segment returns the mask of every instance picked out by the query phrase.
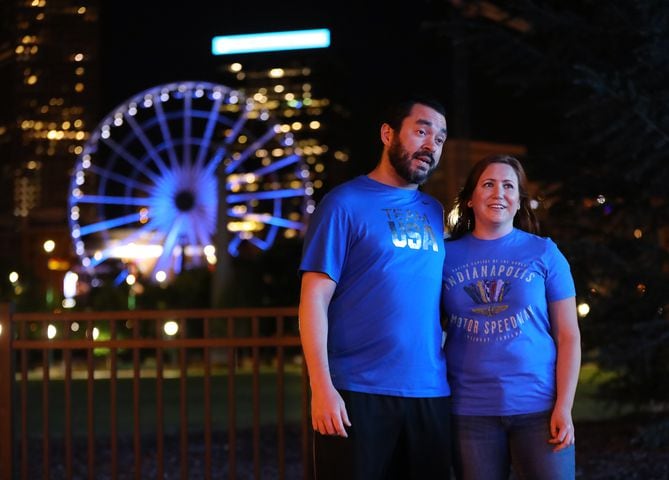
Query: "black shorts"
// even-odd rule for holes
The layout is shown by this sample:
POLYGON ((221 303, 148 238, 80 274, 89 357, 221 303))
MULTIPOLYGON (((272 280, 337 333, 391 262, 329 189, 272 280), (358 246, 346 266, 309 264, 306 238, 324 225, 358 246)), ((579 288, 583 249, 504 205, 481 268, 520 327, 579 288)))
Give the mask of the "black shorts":
POLYGON ((420 398, 403 397, 369 394, 340 390, 352 426, 347 428, 348 438, 320 434, 315 432, 314 443, 315 480, 407 480, 449 479, 451 466, 450 429, 450 397, 420 398))

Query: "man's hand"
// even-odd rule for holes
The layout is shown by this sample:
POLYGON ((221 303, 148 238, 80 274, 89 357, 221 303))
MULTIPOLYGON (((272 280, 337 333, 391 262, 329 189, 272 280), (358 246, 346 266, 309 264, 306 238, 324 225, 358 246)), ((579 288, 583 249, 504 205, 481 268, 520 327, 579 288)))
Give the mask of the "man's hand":
POLYGON ((336 389, 331 387, 320 389, 312 389, 311 412, 313 429, 324 435, 337 435, 343 437, 348 437, 345 427, 351 427, 344 401, 336 389))

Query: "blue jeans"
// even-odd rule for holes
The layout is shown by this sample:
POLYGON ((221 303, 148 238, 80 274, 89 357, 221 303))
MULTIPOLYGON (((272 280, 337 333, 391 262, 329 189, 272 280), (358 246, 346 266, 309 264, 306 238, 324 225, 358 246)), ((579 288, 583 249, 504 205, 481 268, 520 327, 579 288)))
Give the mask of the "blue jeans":
POLYGON ((518 480, 573 480, 575 476, 575 449, 572 445, 557 452, 553 451, 554 445, 548 443, 550 436, 550 412, 504 416, 475 416, 453 415, 452 420, 454 455, 453 464, 458 480, 508 480, 511 469, 518 480))

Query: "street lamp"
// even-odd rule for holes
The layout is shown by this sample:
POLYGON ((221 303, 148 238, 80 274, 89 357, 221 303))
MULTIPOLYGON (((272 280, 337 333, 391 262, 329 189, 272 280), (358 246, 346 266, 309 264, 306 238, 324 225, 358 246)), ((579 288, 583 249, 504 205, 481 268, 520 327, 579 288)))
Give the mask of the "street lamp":
POLYGON ((43 248, 46 253, 52 253, 54 250, 56 245, 54 241, 50 239, 47 239, 43 244, 43 248))

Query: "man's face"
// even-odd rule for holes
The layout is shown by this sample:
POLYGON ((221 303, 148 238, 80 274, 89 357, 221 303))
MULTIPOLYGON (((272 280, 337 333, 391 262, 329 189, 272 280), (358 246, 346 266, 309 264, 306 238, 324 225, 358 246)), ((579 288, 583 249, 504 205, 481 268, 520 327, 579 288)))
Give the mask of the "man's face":
POLYGON ((390 162, 400 177, 410 184, 423 184, 437 167, 447 135, 445 118, 438 112, 424 105, 415 104, 409 116, 405 118, 399 132, 395 132, 388 150, 388 154, 390 162))

